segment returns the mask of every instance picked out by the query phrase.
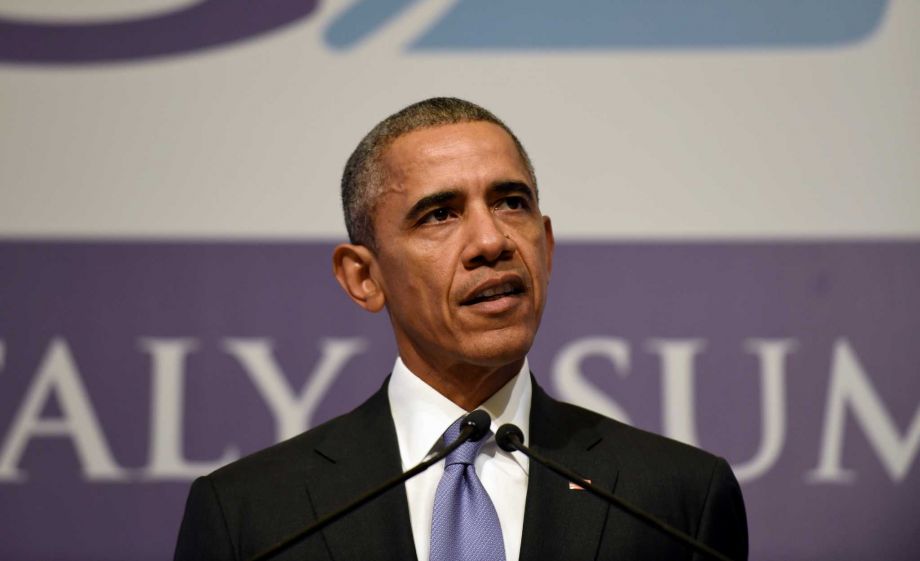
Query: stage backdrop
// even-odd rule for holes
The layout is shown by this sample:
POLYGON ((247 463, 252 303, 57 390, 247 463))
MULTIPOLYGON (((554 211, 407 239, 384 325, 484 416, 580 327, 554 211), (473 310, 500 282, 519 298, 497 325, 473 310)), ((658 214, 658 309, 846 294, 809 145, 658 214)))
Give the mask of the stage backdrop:
POLYGON ((753 560, 912 560, 920 557, 920 466, 920 64, 920 4, 912 0, 683 1, 281 0, 258 4, 236 0, 53 1, 0 0, 0 560, 144 561, 170 558, 190 479, 353 408, 382 383, 396 355, 385 316, 365 314, 346 299, 331 277, 330 251, 344 236, 336 188, 344 161, 361 136, 378 120, 408 103, 433 95, 464 96, 493 110, 518 132, 536 163, 544 212, 553 217, 558 244, 548 307, 530 361, 538 380, 555 396, 715 452, 729 459, 745 489, 753 560))

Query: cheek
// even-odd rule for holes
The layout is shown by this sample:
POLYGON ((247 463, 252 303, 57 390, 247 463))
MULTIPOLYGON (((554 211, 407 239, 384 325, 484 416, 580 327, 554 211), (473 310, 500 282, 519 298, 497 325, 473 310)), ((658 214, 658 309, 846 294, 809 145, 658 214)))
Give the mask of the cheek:
POLYGON ((394 288, 400 292, 408 305, 425 302, 429 307, 443 300, 449 285, 443 276, 437 268, 438 262, 415 262, 404 264, 399 273, 394 288))
POLYGON ((453 280, 453 271, 451 264, 456 263, 456 259, 452 258, 451 245, 443 243, 430 243, 426 240, 417 240, 413 243, 404 243, 389 248, 381 258, 381 273, 384 277, 389 299, 392 305, 398 305, 406 311, 406 318, 411 314, 429 316, 444 314, 444 308, 450 300, 450 292, 453 280))

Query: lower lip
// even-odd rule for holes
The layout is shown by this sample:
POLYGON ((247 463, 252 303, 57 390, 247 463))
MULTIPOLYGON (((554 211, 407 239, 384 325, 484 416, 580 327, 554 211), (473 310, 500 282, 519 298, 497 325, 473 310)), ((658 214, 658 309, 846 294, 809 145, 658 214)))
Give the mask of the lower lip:
POLYGON ((491 300, 488 300, 465 306, 470 309, 481 313, 492 314, 499 314, 504 313, 512 309, 518 305, 521 299, 521 294, 514 294, 491 300))

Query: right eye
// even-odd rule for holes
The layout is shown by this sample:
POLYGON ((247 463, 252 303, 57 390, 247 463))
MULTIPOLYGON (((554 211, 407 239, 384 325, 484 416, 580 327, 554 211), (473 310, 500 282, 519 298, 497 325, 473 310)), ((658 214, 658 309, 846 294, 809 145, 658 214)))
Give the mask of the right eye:
POLYGON ((451 218, 451 209, 444 207, 433 210, 425 215, 420 222, 421 224, 432 223, 437 223, 444 222, 451 218))

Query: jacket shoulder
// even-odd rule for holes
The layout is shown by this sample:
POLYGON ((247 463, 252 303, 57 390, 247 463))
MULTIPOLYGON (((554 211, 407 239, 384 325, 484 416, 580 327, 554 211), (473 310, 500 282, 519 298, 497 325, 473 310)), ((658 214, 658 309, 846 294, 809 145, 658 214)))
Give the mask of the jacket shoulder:
POLYGON ((354 410, 327 421, 300 434, 243 457, 216 470, 207 476, 214 484, 224 488, 250 487, 259 483, 270 486, 293 477, 300 481, 307 477, 312 466, 319 461, 329 461, 322 457, 322 448, 327 447, 334 448, 336 444, 350 442, 354 434, 368 434, 375 430, 375 425, 381 422, 381 417, 389 414, 389 405, 385 390, 381 389, 354 410))
POLYGON ((681 467, 689 465, 705 466, 712 470, 713 463, 723 461, 718 457, 704 450, 640 428, 635 427, 584 408, 552 398, 541 389, 535 403, 539 409, 538 414, 542 417, 541 424, 550 423, 564 429, 559 433, 583 441, 588 445, 593 445, 592 439, 616 455, 619 462, 639 462, 657 465, 664 461, 675 462, 681 467))
POLYGON ((549 397, 553 420, 567 429, 580 446, 590 449, 591 468, 608 474, 615 473, 615 492, 618 496, 738 559, 747 559, 747 534, 745 509, 740 487, 729 465, 724 459, 699 448, 632 426, 571 404, 559 402, 549 397))

